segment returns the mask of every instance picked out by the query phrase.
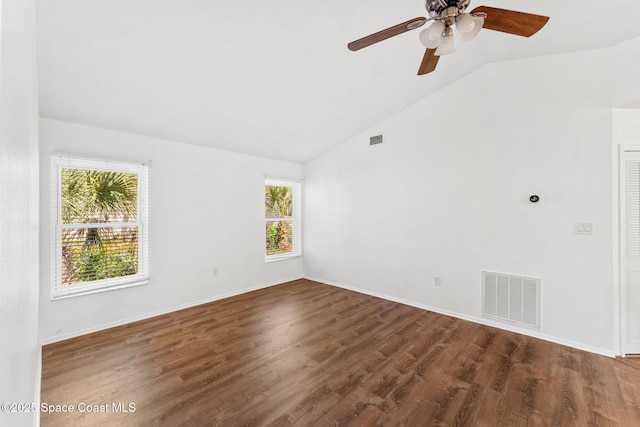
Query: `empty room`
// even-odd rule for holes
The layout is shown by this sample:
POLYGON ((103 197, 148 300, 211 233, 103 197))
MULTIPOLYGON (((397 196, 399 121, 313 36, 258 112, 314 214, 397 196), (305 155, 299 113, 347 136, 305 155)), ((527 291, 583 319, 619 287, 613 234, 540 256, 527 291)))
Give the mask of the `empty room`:
POLYGON ((640 3, 632 0, 571 4, 548 0, 459 0, 226 2, 199 0, 0 0, 0 426, 640 426, 640 164, 640 3))

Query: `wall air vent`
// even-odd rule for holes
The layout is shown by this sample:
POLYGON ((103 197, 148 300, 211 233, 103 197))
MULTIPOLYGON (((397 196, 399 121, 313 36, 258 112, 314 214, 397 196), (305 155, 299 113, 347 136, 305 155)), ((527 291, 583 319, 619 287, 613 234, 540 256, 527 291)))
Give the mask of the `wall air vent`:
POLYGON ((540 279, 492 272, 483 271, 482 291, 483 295, 482 308, 482 316, 489 318, 519 325, 540 328, 540 279))
POLYGON ((381 135, 378 135, 370 137, 370 145, 372 145, 381 144, 383 141, 383 136, 381 135))

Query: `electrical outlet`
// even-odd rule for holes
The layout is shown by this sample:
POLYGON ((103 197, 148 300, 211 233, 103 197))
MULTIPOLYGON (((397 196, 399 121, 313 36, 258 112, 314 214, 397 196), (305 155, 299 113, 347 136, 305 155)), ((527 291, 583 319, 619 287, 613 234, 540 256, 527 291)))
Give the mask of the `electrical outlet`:
POLYGON ((442 285, 442 281, 441 277, 437 276, 435 276, 434 279, 434 285, 436 286, 440 286, 442 285))

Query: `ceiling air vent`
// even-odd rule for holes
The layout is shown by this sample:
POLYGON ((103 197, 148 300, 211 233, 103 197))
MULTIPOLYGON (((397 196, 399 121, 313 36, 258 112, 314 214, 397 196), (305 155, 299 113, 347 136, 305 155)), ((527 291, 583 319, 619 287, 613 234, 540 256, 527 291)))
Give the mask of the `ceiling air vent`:
POLYGON ((540 297, 540 279, 492 272, 483 271, 483 281, 482 285, 483 299, 482 316, 489 318, 515 324, 538 328, 540 327, 540 309, 539 305, 540 297))
POLYGON ((378 135, 370 137, 370 145, 372 145, 381 144, 383 141, 383 136, 381 135, 378 135))

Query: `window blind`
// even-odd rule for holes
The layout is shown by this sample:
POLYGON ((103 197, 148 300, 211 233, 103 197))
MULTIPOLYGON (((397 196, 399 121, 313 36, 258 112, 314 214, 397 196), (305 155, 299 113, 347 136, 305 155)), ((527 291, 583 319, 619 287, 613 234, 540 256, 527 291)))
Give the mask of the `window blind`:
POLYGON ((51 161, 52 229, 52 299, 146 283, 148 279, 148 167, 143 164, 55 155, 51 161))
POLYGON ((270 261, 301 255, 300 194, 300 182, 268 178, 265 183, 265 260, 270 261))

